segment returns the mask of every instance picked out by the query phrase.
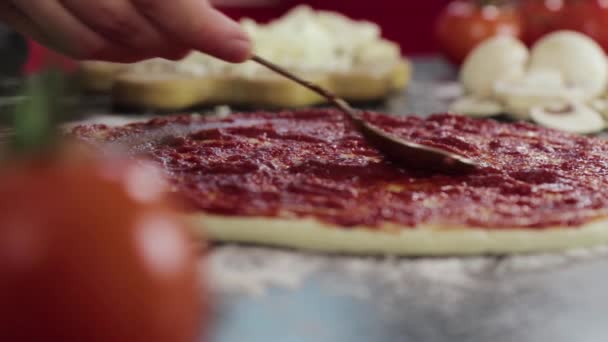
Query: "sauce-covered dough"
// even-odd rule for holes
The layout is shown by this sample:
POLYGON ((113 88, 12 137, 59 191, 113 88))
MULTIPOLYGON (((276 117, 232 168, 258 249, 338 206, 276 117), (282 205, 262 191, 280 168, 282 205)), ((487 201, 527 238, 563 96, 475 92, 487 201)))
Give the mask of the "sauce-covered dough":
POLYGON ((365 113, 367 119, 385 130, 413 141, 454 151, 481 163, 482 167, 473 173, 461 175, 432 174, 399 168, 384 160, 381 154, 370 146, 340 111, 316 109, 273 113, 262 112, 234 114, 226 118, 191 116, 174 116, 113 128, 101 125, 77 127, 74 132, 78 137, 130 145, 130 151, 147 155, 163 165, 177 193, 186 198, 194 210, 219 215, 288 218, 311 217, 345 229, 356 226, 378 227, 387 222, 409 229, 421 225, 461 226, 493 229, 575 227, 608 216, 608 143, 601 139, 572 135, 523 123, 508 124, 444 114, 424 118, 365 113))

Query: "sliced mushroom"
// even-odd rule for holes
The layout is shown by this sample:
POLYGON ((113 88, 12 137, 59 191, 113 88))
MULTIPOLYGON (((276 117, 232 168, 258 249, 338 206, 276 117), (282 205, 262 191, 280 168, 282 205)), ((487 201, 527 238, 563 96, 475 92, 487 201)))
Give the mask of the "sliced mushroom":
POLYGON ((604 116, 604 118, 608 120, 608 99, 604 98, 599 98, 591 101, 590 106, 595 110, 604 116))
POLYGON ((468 93, 479 98, 484 98, 491 97, 493 93, 493 87, 496 81, 513 79, 521 76, 524 72, 525 65, 528 58, 528 51, 525 45, 517 39, 510 36, 500 35, 483 42, 471 52, 465 61, 461 69, 460 78, 463 85, 468 93))
POLYGON ((572 133, 589 134, 599 132, 605 128, 605 122, 601 114, 595 111, 583 103, 576 101, 569 101, 565 102, 558 102, 551 104, 533 107, 530 114, 533 121, 546 127, 572 133))
POLYGON ((574 101, 582 99, 584 91, 579 88, 566 86, 559 72, 549 69, 537 69, 527 73, 525 76, 516 80, 500 81, 496 82, 494 87, 495 97, 504 104, 507 112, 516 118, 525 120, 529 119, 530 109, 536 106, 566 101, 574 101))
POLYGON ((481 99, 469 96, 458 99, 451 104, 449 111, 458 114, 462 114, 474 117, 486 117, 495 116, 500 114, 504 112, 502 105, 496 101, 489 99, 481 99))
POLYGON ((585 99, 590 99, 599 95, 604 91, 608 83, 608 62, 602 48, 593 40, 585 35, 572 31, 559 31, 547 35, 533 46, 530 56, 530 70, 543 69, 552 69, 561 73, 566 84, 584 89, 584 95, 585 99))

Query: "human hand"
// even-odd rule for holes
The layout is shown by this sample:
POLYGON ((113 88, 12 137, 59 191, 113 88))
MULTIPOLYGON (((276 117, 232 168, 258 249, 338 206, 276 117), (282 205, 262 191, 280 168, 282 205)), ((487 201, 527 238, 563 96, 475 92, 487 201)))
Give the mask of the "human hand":
POLYGON ((248 37, 239 25, 212 7, 207 0, 8 0, 0 0, 0 19, 15 29, 47 46, 78 59, 89 59, 128 63, 155 57, 161 57, 174 60, 180 59, 192 50, 197 50, 230 62, 242 62, 251 55, 251 44, 248 37))

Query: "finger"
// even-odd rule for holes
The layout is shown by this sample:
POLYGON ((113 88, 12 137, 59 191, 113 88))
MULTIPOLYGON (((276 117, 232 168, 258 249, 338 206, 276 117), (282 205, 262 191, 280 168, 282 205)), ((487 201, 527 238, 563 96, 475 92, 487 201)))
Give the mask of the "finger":
POLYGON ((91 30, 68 12, 60 3, 55 0, 13 0, 13 4, 17 7, 41 28, 48 36, 51 39, 65 51, 72 56, 79 58, 88 58, 105 48, 108 44, 105 40, 96 33, 91 30))
POLYGON ((78 59, 102 60, 128 63, 151 57, 146 54, 142 55, 124 47, 109 42, 99 35, 91 30, 85 25, 77 19, 58 2, 54 0, 14 0, 13 4, 23 13, 27 15, 40 29, 44 31, 52 42, 54 46, 59 46, 58 50, 78 59))
POLYGON ((99 51, 87 59, 93 61, 102 61, 120 63, 133 63, 152 58, 149 54, 139 54, 130 49, 126 49, 116 46, 110 46, 107 48, 99 51))
POLYGON ((172 1, 160 0, 132 0, 139 11, 156 24, 158 28, 174 37, 183 44, 219 58, 232 62, 241 62, 249 58, 251 54, 251 43, 248 37, 238 24, 214 8, 205 0, 176 0, 172 1))
MULTIPOLYGON (((0 20, 8 25, 17 31, 47 47, 65 54, 75 56, 69 52, 62 47, 57 45, 53 39, 49 38, 40 27, 24 13, 10 2, 0 2, 0 20)), ((96 53, 91 54, 90 59, 94 59, 125 63, 131 63, 150 58, 155 56, 147 54, 139 54, 115 45, 108 44, 96 53)), ((176 51, 168 54, 167 58, 182 58, 185 54, 185 52, 176 51)))
POLYGON ((22 34, 44 45, 51 45, 51 41, 38 26, 10 2, 0 2, 0 20, 22 34))
POLYGON ((160 31, 146 18, 139 13, 130 1, 120 0, 88 1, 78 0, 61 0, 62 4, 76 17, 107 40, 117 45, 123 46, 134 50, 133 55, 144 55, 152 57, 164 57, 173 59, 177 56, 182 56, 189 50, 184 46, 170 39, 167 35, 160 31))
MULTIPOLYGON (((41 28, 24 13, 10 2, 0 2, 0 21, 4 22, 17 31, 41 44, 58 52, 69 54, 49 38, 41 28)), ((136 61, 150 57, 146 56, 139 56, 131 54, 126 58, 127 53, 119 48, 110 46, 100 51, 100 52, 104 58, 113 59, 117 61, 126 61, 124 62, 136 61)))

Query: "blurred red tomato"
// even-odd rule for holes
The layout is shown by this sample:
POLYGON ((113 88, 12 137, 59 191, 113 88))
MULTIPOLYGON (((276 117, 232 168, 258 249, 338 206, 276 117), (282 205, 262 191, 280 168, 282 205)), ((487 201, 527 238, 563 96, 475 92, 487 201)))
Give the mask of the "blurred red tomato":
POLYGON ((526 0, 520 2, 520 12, 524 22, 524 39, 527 44, 531 45, 543 36, 551 32, 560 28, 561 24, 562 16, 564 12, 564 0, 526 0))
POLYGON ((163 187, 158 173, 149 168, 127 162, 84 162, 70 158, 66 160, 44 161, 40 160, 15 162, 0 171, 0 341, 70 341, 193 342, 199 336, 201 320, 200 286, 197 280, 195 252, 180 218, 164 201, 163 187))
POLYGON ((560 20, 560 29, 564 29, 577 31, 586 34, 597 42, 603 47, 604 51, 608 51, 608 0, 571 0, 566 2, 564 10, 560 20))
POLYGON ((509 5, 500 5, 485 4, 489 1, 456 0, 452 2, 440 13, 436 25, 436 34, 440 47, 447 58, 452 62, 458 65, 462 63, 468 54, 477 44, 490 37, 500 34, 506 34, 521 37, 522 33, 522 26, 520 17, 516 9, 509 5))

